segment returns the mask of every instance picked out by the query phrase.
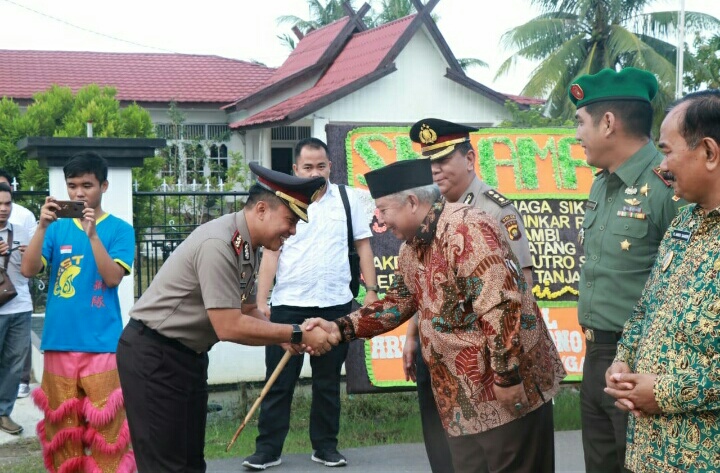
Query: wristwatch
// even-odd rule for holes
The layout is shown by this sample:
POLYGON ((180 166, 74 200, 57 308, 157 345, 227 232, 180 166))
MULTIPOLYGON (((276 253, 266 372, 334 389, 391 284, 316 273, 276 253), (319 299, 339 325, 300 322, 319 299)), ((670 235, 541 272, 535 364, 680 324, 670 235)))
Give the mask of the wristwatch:
POLYGON ((301 327, 297 324, 292 324, 293 331, 291 336, 290 343, 293 344, 298 344, 302 343, 303 335, 303 333, 301 327))
POLYGON ((367 285, 366 287, 366 291, 370 291, 377 292, 379 289, 378 285, 367 285))

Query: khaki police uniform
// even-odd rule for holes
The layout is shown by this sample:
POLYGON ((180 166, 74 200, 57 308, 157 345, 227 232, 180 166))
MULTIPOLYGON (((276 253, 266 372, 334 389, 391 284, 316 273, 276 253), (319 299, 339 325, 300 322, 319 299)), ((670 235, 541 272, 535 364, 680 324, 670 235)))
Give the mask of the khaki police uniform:
MULTIPOLYGON (((234 309, 246 314, 255 302, 255 283, 259 255, 255 253, 246 218, 246 210, 220 217, 196 228, 165 262, 147 289, 130 312, 131 319, 121 336, 117 351, 117 361, 136 461, 140 472, 168 471, 205 472, 204 441, 208 394, 208 352, 219 339, 208 316, 208 309, 234 309)), ((307 221, 307 208, 327 182, 321 177, 306 179, 291 176, 250 163, 250 169, 259 179, 249 192, 249 199, 272 206, 275 197, 300 219, 307 221)), ((252 205, 248 215, 261 219, 252 205)), ((280 214, 265 214, 269 219, 286 217, 280 214)), ((243 324, 234 328, 240 337, 243 333, 243 324)), ((298 325, 292 334, 302 333, 298 325)), ((236 317, 239 312, 234 312, 227 317, 236 317)))
POLYGON ((153 446, 137 456, 139 471, 164 468, 168 471, 204 471, 203 451, 208 394, 207 385, 208 350, 219 341, 207 315, 207 309, 240 308, 245 303, 254 303, 254 288, 255 272, 259 267, 258 254, 254 253, 243 211, 223 216, 197 228, 166 260, 150 286, 130 312, 131 319, 120 339, 118 349, 118 362, 127 410, 134 444, 153 446), (172 412, 186 419, 186 424, 179 428, 177 419, 162 414, 172 412), (146 390, 145 378, 154 379, 146 390), (178 450, 178 456, 166 454, 178 450))
POLYGON ((206 352, 219 341, 207 315, 207 309, 222 308, 241 308, 242 304, 255 303, 254 283, 259 263, 259 254, 253 250, 244 214, 239 212, 223 216, 202 226, 202 231, 194 231, 171 255, 163 265, 150 286, 130 312, 130 317, 141 322, 159 334, 179 342, 198 353, 206 352))
POLYGON ((468 188, 458 201, 470 205, 483 211, 494 217, 498 223, 505 238, 523 268, 531 268, 533 264, 528 241, 522 217, 510 200, 505 197, 483 181, 475 177, 468 188))

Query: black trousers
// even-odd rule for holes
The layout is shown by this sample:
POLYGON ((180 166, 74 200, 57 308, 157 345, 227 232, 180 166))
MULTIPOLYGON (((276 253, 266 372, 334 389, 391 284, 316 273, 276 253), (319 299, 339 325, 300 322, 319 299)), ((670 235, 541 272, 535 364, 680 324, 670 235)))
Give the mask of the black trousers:
POLYGON ((602 390, 606 387, 605 372, 612 363, 616 353, 616 345, 588 342, 584 364, 580 395, 581 409, 582 439, 586 473, 621 473, 629 472, 624 466, 626 442, 627 414, 614 406, 614 399, 602 390))
POLYGON ((117 351, 117 362, 132 442, 139 473, 192 472, 205 472, 204 447, 208 397, 207 380, 208 357, 206 353, 198 354, 187 348, 170 344, 150 329, 139 327, 132 322, 122 332, 117 351))
POLYGON ((425 447, 430 465, 433 473, 454 473, 448 438, 439 416, 432 389, 430 373, 418 348, 416 360, 416 375, 418 398, 425 447))
MULTIPOLYGON (((341 369, 348 351, 348 344, 344 343, 335 347, 324 355, 310 357, 312 372, 312 396, 309 429, 311 443, 313 450, 337 450, 337 437, 340 426, 340 385, 341 369)), ((256 440, 256 452, 262 452, 278 458, 281 454, 285 439, 289 430, 291 406, 295 387, 301 372, 304 356, 293 356, 281 373, 261 403, 258 425, 259 434, 256 440)), ((334 320, 349 313, 352 304, 349 303, 326 308, 282 306, 273 306, 271 310, 271 321, 278 323, 302 323, 306 318, 321 317, 327 320, 334 320)), ((284 354, 284 350, 278 346, 267 346, 266 351, 266 379, 268 379, 284 354)))
POLYGON ((455 473, 551 473, 555 471, 554 454, 553 406, 551 400, 523 417, 506 424, 478 434, 450 437, 449 442, 455 473))

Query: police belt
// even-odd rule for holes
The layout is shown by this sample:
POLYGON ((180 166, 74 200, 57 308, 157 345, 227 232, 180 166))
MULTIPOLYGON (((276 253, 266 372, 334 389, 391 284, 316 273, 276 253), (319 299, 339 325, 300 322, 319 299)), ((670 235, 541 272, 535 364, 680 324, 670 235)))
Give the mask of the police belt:
POLYGON ((615 345, 619 341, 622 336, 622 332, 607 331, 582 327, 586 340, 593 343, 604 344, 610 344, 615 345))
POLYGON ((165 336, 147 326, 141 321, 131 318, 128 323, 128 327, 132 327, 133 329, 137 330, 139 334, 165 345, 172 347, 181 352, 195 356, 204 356, 206 353, 198 353, 180 342, 174 339, 165 336))

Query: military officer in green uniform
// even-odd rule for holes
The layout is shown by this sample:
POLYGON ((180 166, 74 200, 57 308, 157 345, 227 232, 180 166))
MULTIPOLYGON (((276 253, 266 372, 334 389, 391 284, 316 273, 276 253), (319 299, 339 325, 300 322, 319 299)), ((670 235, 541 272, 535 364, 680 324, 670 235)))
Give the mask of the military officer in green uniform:
MULTIPOLYGON (((410 139, 420 144, 423 157, 431 160, 433 178, 447 202, 462 202, 482 210, 494 217, 500 228, 502 236, 506 239, 521 265, 525 279, 531 289, 532 281, 532 259, 522 217, 509 199, 478 178, 475 172, 476 155, 470 140, 470 134, 479 129, 434 118, 425 118, 415 123, 410 129, 410 139)), ((404 350, 404 368, 407 379, 416 379, 426 449, 433 473, 453 472, 453 468, 444 430, 439 419, 426 366, 417 348, 417 326, 414 317, 408 325, 404 350)))
POLYGON ((581 389, 582 436, 586 469, 587 473, 624 471, 627 414, 614 407, 614 399, 605 393, 605 373, 615 357, 617 344, 624 326, 640 296, 656 257, 659 243, 678 210, 685 202, 674 196, 673 190, 660 173, 659 166, 663 158, 650 138, 653 116, 651 102, 658 90, 657 80, 652 73, 634 68, 626 68, 618 72, 607 68, 595 74, 578 77, 569 88, 569 96, 577 108, 577 137, 585 151, 588 164, 599 169, 592 185, 579 238, 585 253, 585 262, 581 270, 579 287, 578 316, 587 342, 581 389))

